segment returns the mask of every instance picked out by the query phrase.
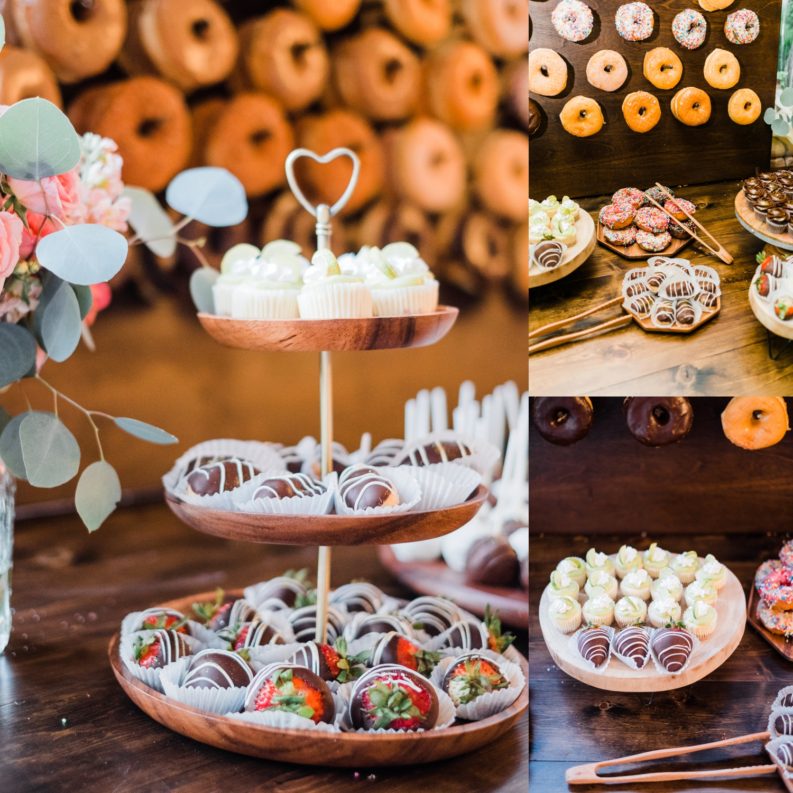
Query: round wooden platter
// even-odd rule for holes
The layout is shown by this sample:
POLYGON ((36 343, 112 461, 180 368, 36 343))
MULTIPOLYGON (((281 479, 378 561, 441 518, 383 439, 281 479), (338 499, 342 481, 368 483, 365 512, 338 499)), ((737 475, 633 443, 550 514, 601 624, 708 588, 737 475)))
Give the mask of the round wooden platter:
POLYGON ((766 223, 759 220, 747 202, 743 190, 740 190, 735 199, 735 211, 736 217, 744 229, 764 242, 785 250, 793 251, 793 234, 787 233, 779 233, 772 231, 766 223))
POLYGON ((750 285, 749 292, 749 304, 756 318, 767 330, 776 335, 788 339, 793 339, 793 322, 785 322, 781 320, 774 314, 771 306, 763 301, 754 288, 750 285))
MULTIPOLYGON (((119 655, 119 633, 111 638, 108 649, 109 662, 117 680, 128 697, 150 717, 169 729, 200 742, 232 752, 280 762, 341 767, 356 767, 416 764, 434 762, 475 751, 497 739, 509 730, 528 708, 528 686, 512 705, 500 713, 477 722, 459 722, 446 729, 416 733, 369 735, 358 733, 329 733, 290 729, 276 729, 203 712, 168 698, 135 678, 125 667, 119 655)), ((213 599, 214 593, 208 592, 172 601, 162 606, 188 612, 193 602, 213 599)), ((528 667, 526 659, 512 647, 504 653, 512 662, 519 663, 528 681, 528 667)))
POLYGON ((169 507, 184 523, 201 532, 233 540, 260 543, 317 546, 387 544, 417 541, 444 535, 466 524, 475 516, 488 495, 487 487, 481 486, 467 501, 449 508, 381 515, 330 515, 314 516, 257 514, 205 508, 189 504, 166 492, 165 499, 169 507))
POLYGON ((677 689, 691 684, 703 678, 722 665, 738 646, 745 630, 747 613, 745 596, 739 580, 728 569, 726 584, 720 592, 716 606, 718 614, 717 626, 714 633, 695 647, 689 666, 683 673, 675 675, 660 673, 651 659, 643 669, 634 670, 612 656, 604 672, 597 672, 582 660, 569 636, 555 628, 548 615, 550 599, 547 589, 543 592, 539 607, 540 624, 544 640, 555 663, 562 671, 580 681, 597 688, 612 691, 637 692, 653 692, 677 689))
POLYGON ((598 221, 597 226, 597 242, 606 248, 629 260, 645 260, 653 256, 659 256, 674 257, 678 252, 692 241, 691 236, 684 240, 673 238, 670 244, 664 250, 656 252, 649 252, 644 250, 636 243, 629 246, 620 246, 612 244, 605 239, 604 232, 604 228, 598 221))
POLYGON ((314 352, 325 351, 357 351, 419 347, 429 346, 441 340, 453 326, 459 313, 458 308, 441 305, 434 312, 417 315, 352 319, 309 320, 305 319, 273 320, 244 320, 199 313, 198 318, 205 330, 217 341, 225 346, 249 350, 314 352))
POLYGON ((567 276, 583 264, 591 255, 596 245, 595 228, 595 222, 588 213, 581 209, 576 224, 577 239, 575 244, 567 249, 559 266, 551 270, 545 270, 529 265, 529 289, 555 282, 567 276))
POLYGON ((381 562, 400 582, 416 592, 427 595, 437 595, 449 598, 463 608, 482 617, 487 606, 496 612, 503 623, 521 630, 527 630, 529 614, 527 592, 517 587, 492 587, 466 584, 463 575, 448 567, 443 560, 404 562, 400 561, 389 546, 381 546, 378 551, 381 562))

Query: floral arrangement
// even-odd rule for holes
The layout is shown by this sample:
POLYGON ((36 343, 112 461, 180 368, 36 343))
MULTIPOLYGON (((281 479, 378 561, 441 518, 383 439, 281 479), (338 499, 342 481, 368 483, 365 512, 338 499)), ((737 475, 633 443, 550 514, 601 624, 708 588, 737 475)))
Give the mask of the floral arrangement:
POLYGON ((79 137, 66 116, 54 105, 37 97, 0 108, 0 390, 28 377, 50 393, 52 411, 29 409, 13 417, 0 407, 0 459, 13 475, 41 488, 57 487, 77 477, 81 466, 81 450, 73 434, 60 419, 58 408, 61 400, 77 408, 93 428, 96 441, 96 459, 82 469, 75 488, 75 507, 89 531, 95 531, 114 510, 122 494, 116 469, 104 458, 100 432, 103 423, 112 422, 117 428, 147 442, 166 445, 178 441, 172 434, 137 419, 113 416, 81 406, 46 381, 41 372, 46 360, 61 362, 69 358, 82 340, 91 347, 90 325, 111 298, 107 282, 123 267, 130 244, 144 244, 160 255, 170 255, 179 241, 199 249, 203 241, 181 239, 178 231, 194 218, 214 227, 240 223, 248 212, 243 186, 227 171, 216 168, 194 168, 177 175, 166 189, 166 203, 184 216, 174 224, 153 194, 139 188, 125 187, 121 178, 122 160, 113 141, 90 133, 79 137), (124 236, 130 226, 135 236, 124 236))

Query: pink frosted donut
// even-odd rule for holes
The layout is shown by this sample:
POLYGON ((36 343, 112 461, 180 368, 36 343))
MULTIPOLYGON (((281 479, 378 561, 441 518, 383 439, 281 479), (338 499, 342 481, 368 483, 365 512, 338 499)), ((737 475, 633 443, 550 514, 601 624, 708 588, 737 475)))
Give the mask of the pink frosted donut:
POLYGON ((637 209, 647 203, 646 196, 642 191, 632 187, 627 187, 616 191, 612 197, 612 202, 616 204, 627 202, 637 209))
POLYGON ((789 609, 793 608, 793 571, 789 568, 782 569, 769 573, 757 588, 764 602, 773 608, 780 608, 789 609))
POLYGON ((654 24, 653 12, 645 2, 632 2, 620 6, 617 10, 615 17, 616 28, 619 35, 627 41, 644 41, 652 35, 654 24))
POLYGON ((602 225, 612 229, 620 229, 630 225, 633 219, 635 211, 634 207, 630 204, 626 202, 614 203, 602 207, 599 213, 599 220, 602 225))
POLYGON ((603 235, 605 240, 614 245, 623 247, 627 247, 635 243, 636 239, 637 230, 635 226, 631 225, 621 229, 604 228, 603 235))
POLYGON ((782 547, 778 555, 781 563, 787 567, 793 569, 793 541, 787 541, 782 547))
POLYGON ((641 230, 637 232, 636 239, 637 244, 644 250, 650 252, 659 252, 668 247, 671 242, 671 236, 666 232, 656 234, 641 230))
POLYGON ((707 32, 707 23, 703 15, 699 12, 692 9, 686 9, 677 14, 674 18, 672 25, 672 32, 675 39, 685 49, 692 50, 696 49, 704 43, 707 32))
POLYGON ((793 611, 780 611, 773 608, 763 602, 762 601, 758 607, 758 617, 766 628, 773 633, 779 634, 788 637, 793 633, 793 611))
POLYGON ((759 593, 761 585, 770 574, 777 572, 785 567, 785 565, 780 559, 773 559, 763 562, 757 569, 754 583, 759 593))
POLYGON ((724 28, 725 36, 731 43, 740 45, 752 43, 756 39, 759 34, 760 28, 760 22, 758 16, 754 11, 747 9, 740 9, 728 15, 725 21, 724 28))
POLYGON ((672 215, 678 220, 686 220, 688 215, 692 215, 696 213, 696 205, 690 201, 681 197, 678 197, 664 202, 664 209, 672 215))
POLYGON ((591 33, 593 29, 593 12, 582 0, 561 0, 552 12, 551 19, 554 28, 561 37, 572 42, 579 42, 585 40, 591 33))
POLYGON ((662 211, 654 207, 645 207, 639 209, 636 214, 634 221, 638 227, 644 231, 650 232, 654 234, 660 234, 668 230, 669 222, 668 216, 662 211))

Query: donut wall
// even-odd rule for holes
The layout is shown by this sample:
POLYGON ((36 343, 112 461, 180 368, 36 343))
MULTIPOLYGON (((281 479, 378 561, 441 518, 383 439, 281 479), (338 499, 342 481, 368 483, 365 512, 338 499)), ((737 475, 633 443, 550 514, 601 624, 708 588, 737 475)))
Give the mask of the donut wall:
MULTIPOLYGON (((638 183, 692 184, 742 177, 757 167, 768 167, 772 134, 760 115, 752 124, 737 124, 729 117, 729 99, 738 89, 752 89, 761 102, 752 112, 774 105, 781 5, 779 0, 738 0, 722 10, 707 11, 695 2, 680 0, 650 3, 653 19, 652 33, 643 41, 627 41, 618 34, 614 18, 620 4, 586 0, 593 13, 592 33, 579 42, 563 39, 555 29, 551 17, 558 0, 533 0, 530 4, 530 52, 546 47, 562 57, 567 73, 566 87, 556 96, 531 95, 541 108, 539 128, 531 137, 533 195, 566 194, 574 197, 610 193, 630 181, 638 183), (569 100, 583 96, 599 104, 606 124, 590 137, 577 137, 564 130, 559 116, 569 100), (587 79, 587 66, 591 58, 605 49, 620 53, 627 66, 627 79, 614 91, 594 87, 587 79), (644 76, 644 56, 659 46, 670 49, 682 63, 682 78, 673 88, 659 89, 644 76), (674 116, 672 99, 682 89, 692 87, 706 92, 711 102, 711 118, 700 126, 687 126, 674 116), (623 104, 628 96, 641 90, 657 98, 661 113, 659 122, 647 132, 632 131, 623 115, 623 104), (740 78, 732 88, 716 89, 705 80, 705 61, 716 48, 734 54, 740 66, 740 78), (707 25, 703 43, 695 49, 685 49, 672 34, 673 19, 688 9, 703 15, 707 25), (729 15, 740 10, 753 10, 759 19, 759 35, 749 44, 730 43, 723 28, 729 15)), ((645 126, 650 109, 643 103, 633 103, 632 116, 634 126, 645 126)), ((698 16, 680 18, 688 43, 695 43, 698 16)), ((685 101, 675 109, 681 117, 692 111, 685 101)), ((694 111, 688 122, 702 121, 694 111)), ((706 7, 724 4, 703 0, 706 7)), ((669 64, 663 63, 665 75, 669 72, 669 64)), ((699 105, 696 93, 692 105, 699 105)), ((587 32, 585 27, 573 37, 587 32)))
MULTIPOLYGON (((731 431, 753 432, 752 412, 756 408, 778 425, 777 444, 753 452, 737 446, 726 437, 721 418, 730 398, 691 398, 690 431, 683 438, 666 446, 650 447, 637 440, 628 425, 638 434, 647 431, 643 404, 629 417, 623 398, 592 398, 592 428, 579 440, 566 446, 548 442, 539 431, 538 403, 547 422, 549 407, 537 399, 532 400, 530 486, 531 529, 533 534, 609 534, 628 532, 654 537, 663 534, 755 533, 788 530, 793 502, 789 473, 793 468, 793 439, 774 399, 734 404, 729 417, 731 431)), ((671 431, 675 419, 665 425, 671 431)))
MULTIPOLYGON (((79 132, 90 130, 115 138, 125 159, 124 181, 157 192, 185 165, 211 164, 228 168, 240 178, 254 204, 250 222, 209 236, 206 253, 213 263, 229 245, 241 240, 264 242, 283 236, 298 240, 308 250, 313 242, 313 222, 285 189, 284 158, 298 144, 320 151, 349 145, 362 158, 361 178, 333 238, 336 249, 405 239, 414 242, 442 280, 475 297, 489 284, 509 285, 524 298, 527 266, 527 206, 526 1, 440 0, 430 3, 407 0, 296 0, 289 2, 189 0, 5 0, 1 5, 10 44, 0 55, 0 102, 9 103, 36 93, 64 105, 79 132)), ((348 164, 338 161, 325 167, 310 162, 299 176, 311 190, 310 199, 332 203, 348 180, 348 164)), ((182 248, 183 264, 192 269, 198 262, 190 251, 182 248)), ((184 235, 205 236, 208 229, 193 226, 184 235)))

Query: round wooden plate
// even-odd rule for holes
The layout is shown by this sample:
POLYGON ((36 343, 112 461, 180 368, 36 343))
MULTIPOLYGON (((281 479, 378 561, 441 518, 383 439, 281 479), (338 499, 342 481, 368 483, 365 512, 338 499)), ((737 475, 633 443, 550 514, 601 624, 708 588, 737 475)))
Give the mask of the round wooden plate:
MULTIPOLYGON (((478 722, 460 722, 446 729, 421 733, 402 733, 372 736, 358 733, 328 733, 289 729, 278 729, 246 723, 204 712, 175 701, 148 687, 128 672, 119 655, 119 635, 115 634, 109 643, 108 654, 110 665, 120 685, 129 698, 151 718, 170 729, 192 739, 229 751, 270 760, 310 765, 348 767, 402 765, 435 762, 474 751, 492 742, 508 731, 528 708, 528 686, 508 709, 478 722)), ((213 598, 215 593, 209 592, 169 602, 162 606, 185 611, 194 602, 213 598)), ((512 647, 504 654, 512 661, 519 664, 528 680, 528 667, 526 659, 512 647)))
POLYGON ((757 237, 761 240, 782 249, 793 251, 793 234, 787 233, 779 233, 772 231, 767 224, 759 220, 747 202, 743 190, 740 190, 735 199, 735 211, 736 217, 745 230, 757 237))
POLYGON ((226 346, 243 349, 265 351, 299 351, 308 352, 331 351, 357 351, 419 347, 429 346, 441 340, 453 326, 459 313, 457 307, 439 306, 435 312, 419 315, 354 319, 311 320, 305 319, 275 320, 244 320, 199 313, 198 318, 205 330, 217 341, 226 346))
POLYGON ((702 679, 724 663, 739 645, 746 626, 746 600, 741 584, 732 572, 728 570, 726 584, 720 592, 716 606, 718 614, 717 627, 713 634, 695 647, 690 664, 683 673, 675 675, 659 673, 651 660, 643 669, 633 670, 613 656, 604 672, 597 672, 584 662, 567 635, 555 628, 548 615, 550 599, 547 589, 543 592, 539 607, 540 624, 544 640, 554 661, 562 671, 588 685, 609 691, 648 692, 664 691, 684 687, 702 679))
POLYGON ((169 507, 184 523, 201 532, 233 540, 260 543, 317 546, 387 544, 417 541, 444 535, 469 522, 479 510, 488 495, 487 487, 481 486, 467 501, 449 508, 387 515, 341 515, 305 516, 256 514, 204 508, 188 504, 166 492, 165 499, 169 507))
POLYGON ((754 288, 750 285, 749 292, 749 304, 756 318, 767 330, 776 335, 788 339, 793 339, 793 322, 784 322, 777 317, 761 299, 754 288))
POLYGON ((561 264, 552 270, 543 270, 530 265, 529 272, 529 289, 545 285, 560 280, 571 273, 579 267, 591 256, 596 244, 594 219, 581 208, 576 224, 577 239, 576 244, 566 250, 561 264))
POLYGON ((437 595, 449 598, 463 608, 482 617, 486 606, 497 612, 499 617, 504 624, 522 630, 527 630, 529 614, 527 593, 518 587, 492 587, 466 584, 463 575, 447 566, 443 560, 404 562, 400 561, 389 546, 381 546, 378 551, 381 562, 400 582, 416 592, 427 595, 437 595))

